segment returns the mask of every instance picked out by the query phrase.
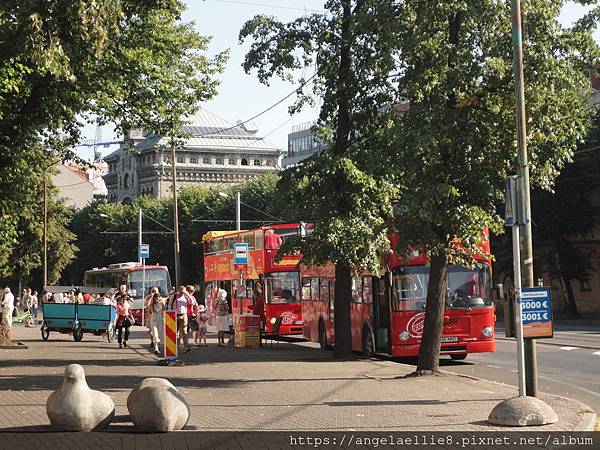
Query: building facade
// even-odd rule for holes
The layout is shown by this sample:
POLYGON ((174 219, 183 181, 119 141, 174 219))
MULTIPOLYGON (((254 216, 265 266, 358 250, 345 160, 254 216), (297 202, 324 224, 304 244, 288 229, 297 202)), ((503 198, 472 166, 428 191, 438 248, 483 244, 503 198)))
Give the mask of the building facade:
MULTIPOLYGON (((204 186, 233 185, 243 183, 267 172, 279 171, 281 167, 279 161, 283 151, 257 135, 257 129, 249 124, 235 125, 202 109, 192 117, 183 129, 188 136, 183 148, 176 149, 176 158, 177 184, 178 188, 189 186, 204 186)), ((129 137, 133 148, 127 149, 123 146, 103 159, 108 165, 108 173, 103 177, 108 191, 108 201, 113 202, 131 203, 135 198, 144 195, 160 198, 172 194, 172 174, 171 155, 168 138, 151 134, 145 134, 139 130, 131 130, 129 137)))
POLYGON ((66 204, 76 209, 81 209, 90 203, 93 199, 94 185, 90 182, 88 173, 86 173, 84 168, 74 163, 66 163, 57 165, 52 178, 52 183, 58 191, 58 197, 64 199, 66 204))
POLYGON ((301 161, 326 148, 326 144, 312 132, 311 128, 314 123, 312 122, 307 122, 293 127, 291 132, 288 136, 288 150, 282 161, 283 168, 293 167, 301 161))

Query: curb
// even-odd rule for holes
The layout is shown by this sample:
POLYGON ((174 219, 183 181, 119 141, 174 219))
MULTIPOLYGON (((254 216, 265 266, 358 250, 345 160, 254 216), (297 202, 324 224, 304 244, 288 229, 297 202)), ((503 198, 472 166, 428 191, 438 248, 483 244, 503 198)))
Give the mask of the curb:
MULTIPOLYGON (((541 343, 542 339, 536 339, 536 343, 539 345, 545 345, 562 347, 566 347, 568 346, 578 348, 593 350, 600 350, 600 346, 590 346, 580 345, 570 344, 572 345, 562 343, 542 342, 541 343)), ((516 339, 514 338, 508 338, 504 337, 502 338, 496 337, 496 340, 509 341, 513 341, 516 339)))
MULTIPOLYGON (((589 406, 575 399, 554 394, 542 393, 545 395, 565 399, 573 403, 579 408, 579 412, 582 413, 579 421, 571 431, 586 432, 594 432, 595 430, 597 415, 589 406)), ((449 371, 439 371, 447 374, 469 379, 486 382, 499 385, 517 387, 512 385, 491 380, 488 380, 470 375, 465 375, 449 371)))

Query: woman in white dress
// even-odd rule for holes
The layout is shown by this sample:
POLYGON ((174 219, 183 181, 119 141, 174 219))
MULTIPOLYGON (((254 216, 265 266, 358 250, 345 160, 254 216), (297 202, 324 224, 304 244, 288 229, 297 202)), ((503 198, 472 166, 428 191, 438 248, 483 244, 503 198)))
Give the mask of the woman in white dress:
POLYGON ((218 346, 225 345, 224 337, 225 339, 225 332, 229 332, 229 322, 228 318, 229 310, 227 299, 227 293, 224 289, 219 289, 216 301, 215 308, 216 320, 216 324, 218 335, 218 346))
POLYGON ((160 296, 158 292, 153 294, 148 307, 150 317, 149 322, 153 344, 155 354, 159 355, 158 347, 162 340, 164 327, 163 322, 163 313, 165 306, 164 300, 160 296))

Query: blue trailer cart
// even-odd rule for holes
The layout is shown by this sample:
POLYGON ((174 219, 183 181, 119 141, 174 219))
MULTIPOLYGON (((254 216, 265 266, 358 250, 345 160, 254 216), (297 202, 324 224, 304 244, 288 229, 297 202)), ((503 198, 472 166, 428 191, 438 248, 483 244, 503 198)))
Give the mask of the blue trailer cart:
MULTIPOLYGON (((111 341, 114 329, 114 321, 116 313, 115 309, 112 305, 96 304, 58 303, 53 303, 43 302, 42 307, 43 315, 44 319, 41 328, 42 340, 48 340, 51 331, 58 332, 65 334, 72 334, 75 341, 78 342, 82 340, 84 332, 90 332, 96 335, 106 334, 108 342, 111 341)), ((47 286, 45 291, 55 293, 64 292, 68 292, 78 287, 71 286, 47 286)), ((80 287, 79 290, 83 293, 88 293, 93 294, 100 293, 104 293, 107 289, 99 288, 80 287)))

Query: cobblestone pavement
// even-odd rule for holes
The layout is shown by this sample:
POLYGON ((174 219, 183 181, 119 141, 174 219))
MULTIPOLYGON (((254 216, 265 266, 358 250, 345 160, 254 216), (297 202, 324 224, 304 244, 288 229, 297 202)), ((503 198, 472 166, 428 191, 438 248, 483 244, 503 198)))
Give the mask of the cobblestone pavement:
MULTIPOLYGON (((278 343, 255 349, 217 347, 214 338, 209 339, 209 348, 196 348, 180 357, 186 364, 181 367, 157 366, 158 358, 149 350, 146 332, 134 326, 128 349, 121 349, 99 336, 85 334, 82 342, 74 342, 71 336, 52 333, 48 342, 41 341, 39 329, 31 329, 16 325, 13 329, 13 340, 28 344, 28 350, 0 350, 0 431, 13 431, 11 439, 15 439, 19 431, 47 431, 49 424, 44 406, 48 395, 60 386, 66 364, 78 363, 84 366, 89 387, 106 392, 116 404, 116 419, 109 429, 116 432, 131 432, 126 403, 128 392, 145 377, 164 377, 169 379, 189 401, 191 408, 190 428, 195 430, 246 431, 269 430, 345 431, 507 431, 502 427, 492 426, 485 421, 491 409, 500 401, 518 395, 514 387, 471 378, 451 375, 435 377, 401 378, 414 370, 412 366, 384 360, 360 359, 353 361, 333 361, 329 352, 324 352, 309 343, 278 343)), ((567 431, 575 429, 586 409, 585 405, 561 397, 543 396, 560 418, 557 424, 535 427, 535 431, 567 431)), ((85 433, 100 446, 105 439, 128 439, 112 433, 85 433)), ((78 448, 72 433, 65 433, 63 448, 78 448)))

